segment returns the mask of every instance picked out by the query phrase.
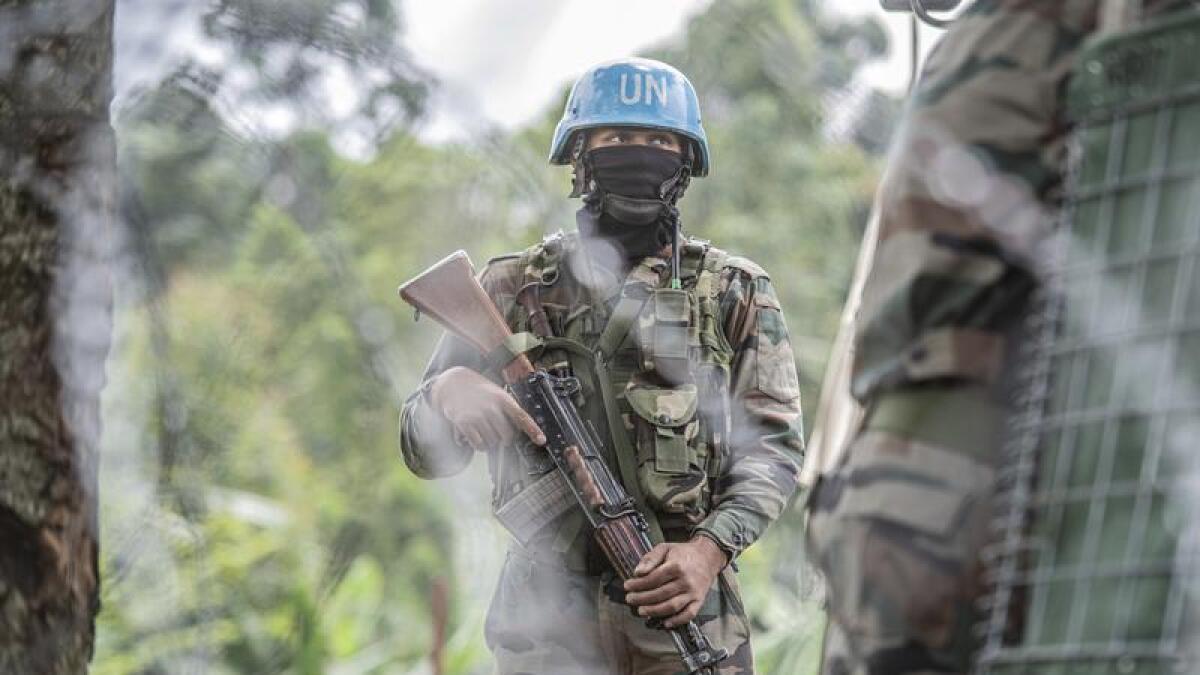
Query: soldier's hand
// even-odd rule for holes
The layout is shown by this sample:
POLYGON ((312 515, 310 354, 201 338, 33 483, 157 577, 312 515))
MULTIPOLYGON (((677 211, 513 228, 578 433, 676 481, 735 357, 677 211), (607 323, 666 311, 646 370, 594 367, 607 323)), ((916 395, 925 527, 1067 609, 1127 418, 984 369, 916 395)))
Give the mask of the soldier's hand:
POLYGON ((509 393, 477 372, 463 367, 456 367, 445 370, 433 382, 429 390, 431 405, 443 414, 452 426, 458 439, 478 452, 509 445, 518 433, 523 433, 536 445, 544 445, 545 438, 535 421, 524 411, 509 393))
POLYGON ((717 576, 728 561, 725 553, 710 538, 698 536, 685 543, 663 543, 656 546, 643 557, 634 571, 635 576, 624 583, 627 603, 635 608, 640 616, 663 619, 664 627, 671 628, 684 624, 696 617, 717 576))

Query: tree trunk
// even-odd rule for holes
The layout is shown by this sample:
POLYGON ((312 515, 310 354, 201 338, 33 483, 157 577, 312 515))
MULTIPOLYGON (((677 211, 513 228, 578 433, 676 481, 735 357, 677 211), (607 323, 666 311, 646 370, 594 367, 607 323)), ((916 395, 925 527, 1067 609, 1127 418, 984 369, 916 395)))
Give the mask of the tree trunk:
POLYGON ((95 616, 99 608, 96 455, 99 432, 99 397, 111 332, 110 230, 113 219, 114 143, 107 112, 111 96, 113 0, 0 0, 0 673, 83 673, 92 653, 95 616))

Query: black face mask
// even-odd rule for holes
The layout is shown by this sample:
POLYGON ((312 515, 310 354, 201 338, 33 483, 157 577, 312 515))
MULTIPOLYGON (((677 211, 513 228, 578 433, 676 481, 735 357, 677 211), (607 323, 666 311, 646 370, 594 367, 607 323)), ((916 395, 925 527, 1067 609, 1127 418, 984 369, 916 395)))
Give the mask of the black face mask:
POLYGON ((674 202, 679 196, 674 190, 684 174, 682 156, 676 152, 640 145, 598 148, 588 151, 584 157, 596 188, 584 198, 585 204, 576 217, 581 236, 606 239, 620 248, 627 258, 640 258, 655 254, 671 241, 676 216, 674 202))
POLYGON ((596 184, 598 191, 627 198, 662 201, 668 197, 668 193, 680 176, 683 160, 679 153, 645 145, 621 145, 591 149, 585 155, 585 161, 589 164, 592 177, 596 184))

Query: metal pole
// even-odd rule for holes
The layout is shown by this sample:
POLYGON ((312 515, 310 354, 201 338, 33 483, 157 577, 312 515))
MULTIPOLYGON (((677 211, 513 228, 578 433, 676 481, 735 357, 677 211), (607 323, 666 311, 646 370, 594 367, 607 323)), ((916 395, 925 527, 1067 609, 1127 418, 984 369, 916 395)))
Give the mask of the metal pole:
POLYGON ((917 16, 914 14, 910 16, 910 77, 908 89, 910 93, 914 90, 919 77, 920 59, 920 34, 919 32, 920 22, 917 16))

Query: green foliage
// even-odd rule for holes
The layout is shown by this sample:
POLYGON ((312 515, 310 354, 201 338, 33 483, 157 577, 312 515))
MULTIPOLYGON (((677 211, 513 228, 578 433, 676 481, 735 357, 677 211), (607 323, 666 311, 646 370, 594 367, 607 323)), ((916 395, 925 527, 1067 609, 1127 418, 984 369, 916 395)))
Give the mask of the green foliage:
MULTIPOLYGON (((481 635, 488 582, 474 566, 493 533, 463 531, 463 501, 405 471, 396 456, 395 417, 401 399, 416 386, 437 333, 429 322, 415 324, 395 296, 396 284, 456 248, 466 248, 477 263, 574 223, 566 172, 545 165, 545 152, 559 107, 525 130, 434 147, 397 128, 377 144, 368 162, 343 158, 331 149, 332 124, 305 125, 284 139, 256 138, 224 117, 206 75, 184 70, 122 111, 118 126, 129 251, 136 277, 125 284, 107 397, 102 500, 104 595, 95 663, 96 673, 404 673, 426 668, 434 633, 435 586, 448 584, 450 605, 443 656, 444 673, 483 673, 490 668, 481 635)), ((830 104, 863 60, 885 48, 878 25, 832 21, 806 0, 726 0, 694 18, 679 41, 653 54, 679 65, 698 85, 714 150, 713 176, 694 182, 682 206, 688 231, 762 263, 774 276, 800 361, 804 394, 810 415, 877 174, 871 147, 829 134, 830 104)), ((305 102, 294 86, 309 86, 314 52, 378 74, 376 65, 398 57, 390 2, 308 2, 289 4, 231 1, 216 3, 206 19, 210 35, 232 42, 243 65, 257 71, 256 96, 305 102)), ((741 560, 741 578, 755 627, 761 673, 814 673, 820 633, 819 588, 805 561, 800 505, 741 560)), ((373 87, 406 87, 408 111, 419 108, 421 82, 396 62, 373 87)), ((477 471, 470 489, 485 491, 477 471)))
POLYGON ((327 105, 331 94, 321 83, 328 70, 339 70, 357 79, 355 117, 376 124, 381 132, 420 113, 427 93, 426 76, 413 66, 399 38, 402 34, 399 8, 390 0, 294 0, 284 3, 268 0, 215 0, 203 17, 202 26, 206 35, 230 47, 238 60, 221 71, 206 70, 212 88, 222 88, 230 78, 239 81, 224 92, 242 104, 282 103, 303 110, 306 123, 334 123, 339 116, 327 105), (253 78, 241 77, 240 67, 252 72, 253 78))

